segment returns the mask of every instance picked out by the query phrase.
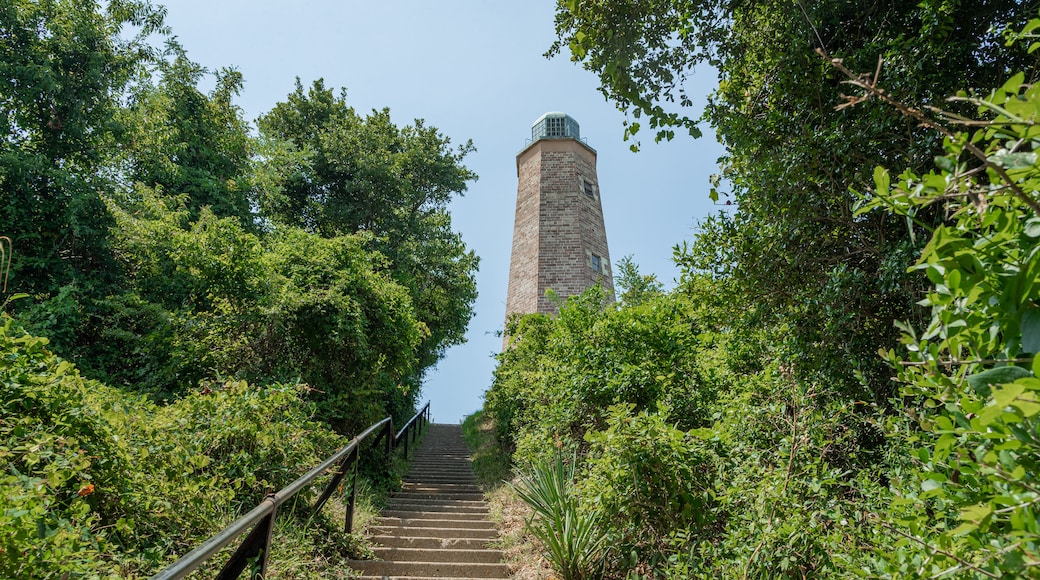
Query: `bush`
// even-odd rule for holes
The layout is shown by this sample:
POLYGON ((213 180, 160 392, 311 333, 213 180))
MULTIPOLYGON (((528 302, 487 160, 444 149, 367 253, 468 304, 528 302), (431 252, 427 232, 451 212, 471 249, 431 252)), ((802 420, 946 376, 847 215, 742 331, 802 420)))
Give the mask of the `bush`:
POLYGON ((0 493, 5 507, 0 516, 0 577, 46 577, 72 574, 125 576, 151 573, 173 556, 187 552, 271 492, 285 486, 345 442, 309 418, 314 409, 298 387, 278 386, 257 389, 242 382, 215 384, 166 407, 83 378, 74 366, 47 351, 47 340, 22 333, 10 317, 0 315, 0 446, 0 493))
MULTIPOLYGON (((890 418, 889 436, 908 453, 894 486, 895 497, 883 523, 896 548, 882 554, 878 569, 891 575, 989 577, 1035 576, 1040 562, 1040 493, 1035 484, 1040 463, 1040 292, 1040 169, 1035 128, 1040 118, 1040 85, 1027 83, 1020 72, 984 98, 973 98, 980 120, 970 121, 972 132, 954 133, 927 119, 925 124, 944 134, 945 155, 936 158, 936 170, 920 176, 905 171, 895 182, 881 166, 875 170, 875 190, 863 210, 883 207, 912 218, 924 207, 939 205, 951 216, 950 222, 935 228, 914 269, 923 271, 932 285, 921 303, 931 308, 931 321, 922 331, 903 325, 905 353, 883 348, 883 353, 898 371, 904 400, 911 404, 903 415, 890 418)), ((1034 38, 1040 20, 1032 20, 1022 34, 1034 38)))
POLYGON ((686 432, 669 424, 669 409, 662 408, 655 412, 633 413, 633 404, 611 407, 606 430, 588 433, 591 445, 583 470, 584 475, 578 488, 584 501, 595 506, 621 555, 632 567, 644 562, 652 562, 669 551, 669 540, 678 532, 688 533, 713 529, 712 489, 715 477, 715 459, 707 444, 693 432, 686 432))
POLYGON ((594 287, 562 304, 558 318, 532 314, 511 320, 507 333, 513 338, 510 347, 500 355, 494 382, 486 396, 486 410, 494 419, 499 440, 517 448, 516 459, 525 464, 547 456, 547 451, 559 440, 566 447, 585 451, 585 432, 605 429, 610 405, 631 404, 636 412, 655 408, 660 402, 674 409, 673 420, 684 429, 706 426, 708 405, 717 389, 729 379, 716 358, 705 353, 712 349, 711 338, 699 335, 693 303, 680 293, 649 297, 642 303, 627 307, 604 306, 603 289, 594 287))
POLYGON ((22 334, 14 329, 11 318, 0 314, 0 450, 0 495, 4 500, 4 510, 0 515, 0 577, 17 577, 116 572, 114 562, 106 556, 108 534, 101 532, 101 526, 119 521, 109 507, 116 498, 119 478, 129 467, 128 458, 119 451, 118 434, 95 403, 111 394, 102 386, 82 379, 71 364, 59 360, 46 351, 47 340, 22 334))

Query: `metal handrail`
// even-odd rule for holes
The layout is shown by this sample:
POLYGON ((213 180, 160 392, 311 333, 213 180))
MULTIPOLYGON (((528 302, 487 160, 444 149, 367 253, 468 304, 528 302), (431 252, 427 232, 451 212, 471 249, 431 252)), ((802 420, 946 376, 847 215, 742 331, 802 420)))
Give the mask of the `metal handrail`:
POLYGON ((315 515, 320 511, 349 470, 353 468, 351 489, 346 512, 345 529, 348 534, 352 531, 356 490, 357 466, 360 443, 379 430, 376 442, 383 440, 388 463, 391 451, 398 447, 400 441, 404 441, 404 453, 407 458, 409 437, 414 443, 419 430, 429 423, 430 411, 428 403, 412 417, 399 432, 394 433, 392 417, 387 417, 369 427, 330 457, 278 492, 267 495, 263 501, 250 511, 154 576, 151 580, 169 580, 183 578, 244 533, 250 532, 216 577, 220 580, 237 579, 254 558, 260 557, 258 569, 254 568, 253 579, 265 578, 274 520, 279 506, 305 488, 321 475, 338 463, 340 467, 312 508, 315 515))

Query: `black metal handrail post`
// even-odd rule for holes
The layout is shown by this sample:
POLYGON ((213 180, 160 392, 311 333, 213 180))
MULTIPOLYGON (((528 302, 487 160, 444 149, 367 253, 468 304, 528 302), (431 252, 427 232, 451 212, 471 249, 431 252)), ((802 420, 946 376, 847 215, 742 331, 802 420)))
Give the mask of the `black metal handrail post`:
POLYGON ((416 426, 423 423, 423 417, 429 415, 429 401, 425 406, 410 419, 394 437, 395 441, 394 445, 395 449, 402 440, 404 445, 404 456, 408 457, 409 438, 414 442, 417 437, 417 431, 416 426))
MULTIPOLYGON (((217 576, 218 580, 230 580, 239 577, 251 561, 255 561, 251 578, 257 580, 266 577, 274 521, 279 506, 305 488, 331 468, 336 467, 336 472, 312 507, 313 514, 317 514, 335 491, 349 470, 353 469, 350 494, 347 500, 345 530, 351 533, 356 499, 358 462, 361 443, 374 433, 379 433, 376 443, 383 437, 388 469, 392 450, 396 449, 399 437, 415 424, 417 419, 421 422, 424 414, 429 415, 429 402, 410 419, 400 433, 394 434, 392 417, 387 417, 369 427, 330 457, 278 492, 269 495, 253 509, 154 576, 151 580, 169 580, 183 578, 237 538, 249 532, 217 576)), ((405 443, 407 455, 407 437, 405 443)))
POLYGON ((344 527, 347 534, 353 532, 353 519, 356 500, 357 484, 357 477, 358 467, 357 463, 358 451, 356 447, 353 454, 352 468, 353 470, 351 485, 351 490, 346 508, 345 522, 344 527))

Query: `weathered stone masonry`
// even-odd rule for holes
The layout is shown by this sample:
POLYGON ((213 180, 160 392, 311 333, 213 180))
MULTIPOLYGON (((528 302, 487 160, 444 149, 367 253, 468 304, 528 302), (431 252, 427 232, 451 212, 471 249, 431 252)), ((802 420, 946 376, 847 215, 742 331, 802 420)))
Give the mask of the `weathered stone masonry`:
POLYGON ((545 296, 546 290, 551 289, 562 298, 576 294, 599 282, 606 290, 610 300, 615 299, 596 166, 596 152, 579 139, 577 122, 561 113, 549 113, 537 121, 533 132, 533 142, 517 155, 518 188, 506 312, 507 319, 513 313, 555 313, 555 307, 545 296), (566 119, 566 131, 556 130, 545 125, 559 119, 558 130, 566 119))

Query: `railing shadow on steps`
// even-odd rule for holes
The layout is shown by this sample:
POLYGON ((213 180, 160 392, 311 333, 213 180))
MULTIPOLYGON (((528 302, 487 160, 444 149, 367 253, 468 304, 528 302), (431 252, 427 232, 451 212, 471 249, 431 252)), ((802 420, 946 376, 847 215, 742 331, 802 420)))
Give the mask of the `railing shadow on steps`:
POLYGON ((408 453, 409 440, 414 443, 420 430, 430 422, 430 404, 428 401, 398 432, 394 431, 392 417, 387 417, 372 425, 323 462, 278 492, 270 494, 258 505, 250 511, 154 576, 151 580, 170 580, 184 578, 218 552, 248 531, 247 535, 216 577, 219 580, 237 579, 252 563, 252 579, 265 578, 274 522, 278 507, 304 489, 334 466, 338 466, 335 475, 327 484, 312 508, 313 514, 317 514, 332 495, 348 472, 352 470, 352 484, 346 508, 345 529, 348 534, 352 531, 356 492, 357 464, 361 443, 378 432, 372 448, 382 440, 389 470, 392 451, 403 445, 405 457, 408 453))

